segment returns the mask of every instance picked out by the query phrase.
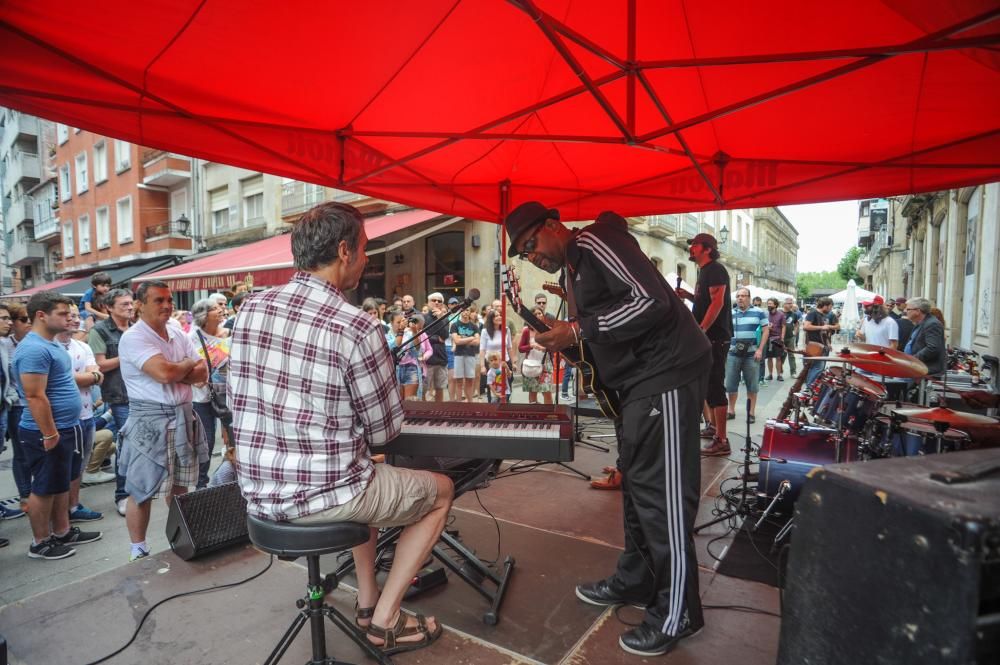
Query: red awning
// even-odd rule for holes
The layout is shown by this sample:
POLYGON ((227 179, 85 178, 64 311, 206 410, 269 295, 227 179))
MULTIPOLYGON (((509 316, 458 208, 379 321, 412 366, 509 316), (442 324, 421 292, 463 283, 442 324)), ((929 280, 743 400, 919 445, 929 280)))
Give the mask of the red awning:
POLYGON ((105 0, 98 4, 52 0, 5 0, 0 21, 0 104, 138 144, 330 186, 467 218, 498 221, 505 210, 532 198, 561 209, 563 219, 590 219, 607 208, 628 215, 754 207, 942 190, 1000 179, 1000 4, 995 0, 841 0, 837 2, 637 0, 339 1, 295 6, 301 20, 289 20, 289 3, 283 1, 105 0), (316 26, 339 26, 334 39, 324 38, 316 26))
MULTIPOLYGON (((289 234, 272 237, 132 279, 133 284, 151 280, 166 281, 173 291, 224 290, 239 282, 251 283, 254 287, 269 287, 286 283, 294 271, 289 234)), ((371 240, 408 227, 441 216, 437 213, 425 210, 409 210, 402 212, 367 219, 365 223, 366 235, 371 240)))
POLYGON ((59 291, 59 289, 65 286, 79 281, 82 277, 79 275, 77 276, 59 279, 45 284, 34 286, 34 287, 10 294, 0 295, 0 299, 26 299, 35 293, 44 290, 52 290, 59 291))

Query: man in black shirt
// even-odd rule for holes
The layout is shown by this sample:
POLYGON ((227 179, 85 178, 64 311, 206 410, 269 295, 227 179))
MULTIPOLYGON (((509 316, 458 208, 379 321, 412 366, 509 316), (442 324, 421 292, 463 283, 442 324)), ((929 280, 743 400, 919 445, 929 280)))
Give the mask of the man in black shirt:
POLYGON ((708 426, 700 433, 702 438, 712 438, 711 445, 702 453, 714 455, 729 455, 730 449, 727 433, 726 411, 728 400, 724 384, 726 363, 732 331, 732 318, 728 314, 732 307, 729 273, 718 261, 719 253, 716 239, 710 234, 702 233, 689 240, 689 259, 700 267, 694 295, 677 286, 676 290, 679 296, 694 303, 692 314, 712 344, 711 367, 709 371, 707 397, 708 426))
POLYGON ((897 323, 899 337, 896 348, 901 350, 904 349, 912 334, 914 329, 914 325, 905 314, 906 299, 901 296, 895 299, 893 308, 889 310, 889 314, 897 323))
POLYGON ((627 652, 643 656, 663 655, 704 626, 698 590, 698 570, 692 531, 700 493, 699 417, 707 389, 706 365, 710 362, 711 344, 685 306, 639 246, 621 215, 603 212, 595 223, 581 230, 571 230, 559 222, 559 213, 533 201, 517 206, 504 221, 510 240, 510 256, 519 256, 551 274, 563 271, 561 280, 573 320, 553 322, 551 331, 536 335, 535 341, 554 353, 583 340, 605 387, 620 393, 620 416, 616 420, 624 510, 625 548, 611 577, 576 587, 576 596, 586 603, 601 606, 633 604, 646 608, 642 623, 620 635, 619 644, 627 652))
MULTIPOLYGON (((836 316, 832 313, 833 301, 828 296, 818 299, 815 308, 806 315, 803 327, 806 332, 806 342, 817 342, 823 344, 825 356, 830 350, 830 342, 832 334, 840 327, 836 322, 836 316)), ((825 362, 817 361, 805 361, 810 367, 807 377, 807 385, 811 386, 815 379, 825 367, 825 362)))

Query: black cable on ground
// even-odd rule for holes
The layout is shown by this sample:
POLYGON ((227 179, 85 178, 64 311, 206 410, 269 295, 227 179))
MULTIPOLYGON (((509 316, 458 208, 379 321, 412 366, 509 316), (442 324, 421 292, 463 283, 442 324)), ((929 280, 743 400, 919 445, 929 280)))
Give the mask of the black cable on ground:
POLYGON ((158 607, 171 600, 187 596, 208 593, 238 586, 249 582, 261 576, 269 570, 273 564, 274 556, 270 555, 269 562, 265 568, 249 577, 240 581, 219 586, 208 587, 204 588, 172 595, 159 601, 152 606, 144 613, 131 637, 126 644, 110 654, 86 664, 88 665, 98 665, 120 654, 133 644, 146 620, 153 611, 158 607))

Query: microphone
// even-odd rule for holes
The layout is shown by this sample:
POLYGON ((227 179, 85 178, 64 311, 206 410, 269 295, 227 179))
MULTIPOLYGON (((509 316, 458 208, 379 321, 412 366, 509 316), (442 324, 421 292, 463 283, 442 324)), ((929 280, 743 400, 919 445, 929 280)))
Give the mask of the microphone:
POLYGON ((783 480, 779 485, 779 491, 767 507, 758 522, 754 525, 753 530, 755 531, 760 528, 760 527, 780 500, 791 490, 791 484, 789 480, 783 480))
POLYGON ((452 307, 452 312, 463 309, 468 308, 471 304, 479 299, 481 294, 479 289, 473 288, 468 291, 466 298, 452 307))
POLYGON ((676 279, 676 283, 675 290, 679 290, 681 288, 682 278, 678 275, 676 279))

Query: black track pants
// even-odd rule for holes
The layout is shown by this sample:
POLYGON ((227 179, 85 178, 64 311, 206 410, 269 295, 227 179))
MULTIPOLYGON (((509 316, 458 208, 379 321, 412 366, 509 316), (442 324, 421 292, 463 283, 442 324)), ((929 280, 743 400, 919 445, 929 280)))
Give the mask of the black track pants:
POLYGON ((613 585, 631 597, 649 600, 644 622, 667 634, 675 635, 689 622, 695 629, 704 624, 699 595, 697 562, 692 530, 699 503, 700 487, 700 416, 707 389, 707 374, 675 390, 631 401, 623 407, 622 417, 617 428, 619 444, 619 467, 623 473, 625 549, 619 559, 613 585))

